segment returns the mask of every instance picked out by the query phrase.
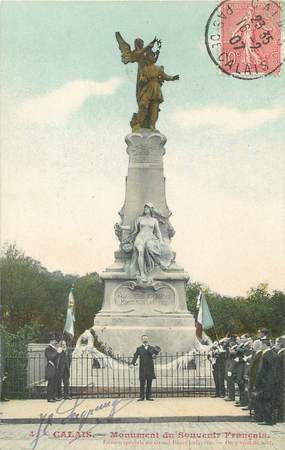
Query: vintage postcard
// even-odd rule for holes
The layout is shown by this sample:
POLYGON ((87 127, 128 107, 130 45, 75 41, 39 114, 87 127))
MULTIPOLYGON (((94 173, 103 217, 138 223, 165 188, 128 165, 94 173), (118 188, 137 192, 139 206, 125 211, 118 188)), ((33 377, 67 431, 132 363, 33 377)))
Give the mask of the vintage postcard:
POLYGON ((281 0, 93 1, 1 1, 1 208, 0 449, 135 449, 228 449, 247 447, 280 449, 284 447, 285 359, 285 301, 284 278, 285 261, 284 218, 285 147, 284 60, 284 5, 281 0))

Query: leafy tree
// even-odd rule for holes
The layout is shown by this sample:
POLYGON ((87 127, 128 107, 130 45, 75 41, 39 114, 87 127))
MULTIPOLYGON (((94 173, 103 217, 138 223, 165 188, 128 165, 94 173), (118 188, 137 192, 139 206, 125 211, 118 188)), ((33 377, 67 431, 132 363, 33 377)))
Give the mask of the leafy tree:
POLYGON ((6 330, 13 335, 17 335, 18 331, 24 329, 27 325, 40 324, 41 332, 33 337, 34 341, 46 342, 51 332, 61 335, 64 327, 67 309, 68 297, 72 285, 74 285, 75 307, 75 339, 87 328, 92 326, 95 313, 101 308, 103 296, 103 283, 97 273, 88 274, 82 277, 75 275, 64 275, 61 271, 50 272, 37 261, 27 256, 17 248, 15 244, 6 244, 1 251, 0 260, 2 315, 6 330))
POLYGON ((251 288, 246 297, 232 297, 222 296, 209 290, 200 283, 189 283, 187 290, 187 306, 196 319, 198 314, 196 304, 200 289, 203 289, 216 327, 206 331, 209 336, 214 339, 222 337, 228 334, 235 334, 240 335, 246 333, 256 334, 257 330, 264 327, 268 329, 272 337, 276 337, 285 332, 285 294, 279 291, 269 292, 267 284, 260 284, 255 288, 251 288))
MULTIPOLYGON (((51 331, 61 335, 63 331, 67 310, 68 296, 72 285, 74 285, 75 309, 75 341, 82 332, 93 325, 94 316, 102 307, 104 289, 103 282, 96 272, 87 274, 81 277, 77 275, 64 274, 59 271, 50 272, 38 261, 26 255, 13 244, 3 245, 0 255, 0 262, 2 313, 3 322, 7 333, 5 338, 10 342, 24 342, 28 339, 35 341, 46 342, 51 331)), ((242 334, 248 332, 254 334, 258 328, 267 327, 272 336, 277 336, 285 332, 285 294, 279 291, 270 292, 266 284, 261 284, 251 289, 245 297, 228 297, 217 294, 201 283, 196 282, 187 284, 187 306, 196 319, 198 312, 196 307, 197 299, 200 289, 204 291, 216 328, 206 331, 212 338, 221 337, 227 334, 242 334)))
POLYGON ((87 329, 93 326, 94 319, 94 315, 101 309, 102 305, 103 298, 104 292, 104 286, 102 281, 96 272, 85 275, 85 276, 78 279, 74 287, 74 296, 76 300, 75 307, 76 329, 76 338, 87 329))

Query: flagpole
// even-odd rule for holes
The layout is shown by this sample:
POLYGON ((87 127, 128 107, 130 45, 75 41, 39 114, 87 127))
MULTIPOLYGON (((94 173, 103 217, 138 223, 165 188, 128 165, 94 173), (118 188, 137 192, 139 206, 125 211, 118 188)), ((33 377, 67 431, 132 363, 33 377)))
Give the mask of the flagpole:
MULTIPOLYGON (((70 342, 71 344, 71 338, 70 340, 69 335, 65 340, 67 345, 67 349, 68 351, 71 347, 72 349, 72 345, 68 345, 70 342)), ((68 298, 68 300, 71 293, 73 294, 73 291, 75 283, 73 282, 70 289, 68 298)), ((65 325, 62 333, 62 339, 60 340, 63 340, 65 334, 67 336, 65 328, 65 325)), ((67 311, 68 309, 68 304, 67 306, 67 311)), ((74 310, 74 306, 73 304, 73 308, 74 310)), ((68 301, 69 303, 69 300, 68 301)))
POLYGON ((219 339, 218 336, 215 325, 213 325, 213 326, 217 340, 219 345, 220 345, 219 339))
MULTIPOLYGON (((60 341, 62 342, 64 340, 65 328, 64 326, 62 333, 60 341)), ((67 349, 68 354, 69 352, 68 341, 65 338, 67 349)), ((74 283, 73 282, 70 290, 70 292, 72 292, 74 287, 74 283)), ((58 369, 60 357, 57 360, 57 369, 58 369)), ((67 308, 68 310, 68 305, 67 308)))

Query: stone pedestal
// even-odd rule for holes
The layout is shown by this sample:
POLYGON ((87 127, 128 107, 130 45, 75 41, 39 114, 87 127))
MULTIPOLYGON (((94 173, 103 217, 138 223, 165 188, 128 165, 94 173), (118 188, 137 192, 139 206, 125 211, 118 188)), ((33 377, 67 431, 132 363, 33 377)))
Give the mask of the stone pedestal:
POLYGON ((163 157, 165 153, 164 145, 166 142, 166 137, 158 132, 152 132, 143 129, 141 133, 133 133, 126 136, 127 150, 129 157, 128 175, 126 179, 126 192, 124 205, 120 213, 123 219, 123 224, 128 224, 141 214, 143 206, 146 202, 152 202, 155 206, 165 217, 169 217, 171 213, 167 207, 165 191, 165 181, 163 169, 163 157))
MULTIPOLYGON (((113 354, 132 353, 140 343, 142 334, 147 334, 151 343, 160 346, 163 352, 175 353, 180 352, 188 352, 191 348, 195 339, 195 325, 193 317, 187 309, 186 304, 185 285, 190 276, 175 263, 175 253, 171 263, 165 271, 156 266, 151 275, 149 283, 143 283, 128 274, 126 267, 131 255, 125 252, 122 243, 127 233, 125 229, 119 237, 121 242, 121 249, 115 253, 115 261, 113 265, 107 268, 101 275, 105 282, 104 302, 101 311, 96 315, 93 328, 99 340, 107 347, 111 348, 113 354)), ((160 229, 164 241, 169 247, 174 231, 169 221, 170 213, 167 205, 165 193, 165 181, 163 167, 164 145, 166 141, 166 137, 156 130, 141 130, 140 132, 132 133, 126 137, 127 149, 129 160, 128 175, 126 179, 126 189, 125 202, 120 212, 121 221, 122 225, 128 225, 141 215, 145 203, 151 202, 162 218, 159 223, 160 229)))

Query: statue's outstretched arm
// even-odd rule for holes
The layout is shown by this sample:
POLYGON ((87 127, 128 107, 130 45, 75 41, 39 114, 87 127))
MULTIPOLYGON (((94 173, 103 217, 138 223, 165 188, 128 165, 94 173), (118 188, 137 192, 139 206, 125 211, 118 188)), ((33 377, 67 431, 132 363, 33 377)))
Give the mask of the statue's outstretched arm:
POLYGON ((163 80, 166 81, 174 81, 179 80, 180 76, 179 78, 179 75, 170 76, 168 75, 164 72, 163 75, 163 80))

